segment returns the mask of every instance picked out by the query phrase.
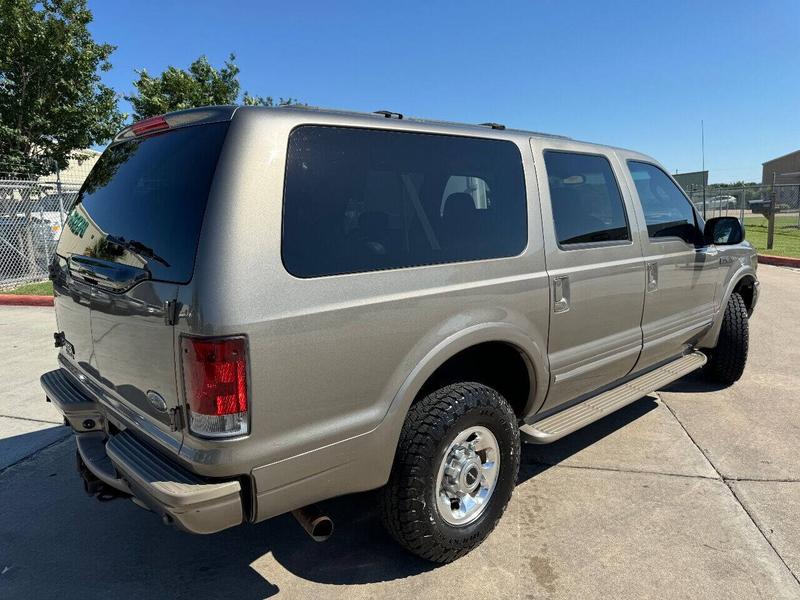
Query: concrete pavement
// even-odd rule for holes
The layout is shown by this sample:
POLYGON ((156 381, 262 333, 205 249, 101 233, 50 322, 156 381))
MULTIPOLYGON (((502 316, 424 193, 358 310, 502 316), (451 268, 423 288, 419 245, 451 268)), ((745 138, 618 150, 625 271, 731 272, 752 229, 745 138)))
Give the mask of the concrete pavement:
POLYGON ((12 464, 61 439, 69 433, 66 427, 58 427, 63 421, 59 412, 45 401, 39 382, 40 373, 56 367, 56 355, 52 336, 56 329, 53 308, 33 307, 1 306, 0 311, 0 354, 2 365, 0 381, 0 471, 12 464))
POLYGON ((11 359, 0 394, 0 438, 0 469, 0 598, 376 598, 468 597, 473 598, 800 598, 800 462, 796 459, 800 438, 800 417, 795 398, 800 382, 800 272, 761 265, 762 300, 751 323, 751 356, 744 378, 732 388, 716 389, 694 374, 549 447, 525 446, 520 480, 507 513, 496 530, 479 549, 454 564, 436 567, 405 554, 385 535, 377 521, 370 493, 325 502, 338 528, 327 544, 314 544, 288 516, 206 537, 192 536, 163 527, 156 517, 123 500, 103 504, 84 496, 75 470, 73 441, 52 442, 64 434, 53 408, 43 402, 37 375, 54 364, 52 313, 45 309, 0 307, 0 350, 11 359))

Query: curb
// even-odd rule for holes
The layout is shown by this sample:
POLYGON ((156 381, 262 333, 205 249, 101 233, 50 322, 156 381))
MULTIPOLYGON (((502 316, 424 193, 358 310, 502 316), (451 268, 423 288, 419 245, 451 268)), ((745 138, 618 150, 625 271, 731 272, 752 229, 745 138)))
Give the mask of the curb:
POLYGON ((762 255, 758 254, 758 261, 759 263, 777 266, 800 268, 800 258, 778 256, 762 255))
POLYGON ((54 298, 50 296, 19 295, 13 294, 0 294, 0 305, 23 306, 54 306, 54 298))

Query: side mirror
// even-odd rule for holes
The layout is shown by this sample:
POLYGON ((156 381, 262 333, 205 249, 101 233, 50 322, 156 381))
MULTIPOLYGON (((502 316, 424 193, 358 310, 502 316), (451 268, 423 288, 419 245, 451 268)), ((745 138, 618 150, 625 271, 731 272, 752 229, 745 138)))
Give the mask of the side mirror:
POLYGON ((727 245, 740 244, 744 239, 744 229, 739 219, 732 217, 716 217, 710 219, 705 223, 704 234, 704 240, 705 244, 727 245))

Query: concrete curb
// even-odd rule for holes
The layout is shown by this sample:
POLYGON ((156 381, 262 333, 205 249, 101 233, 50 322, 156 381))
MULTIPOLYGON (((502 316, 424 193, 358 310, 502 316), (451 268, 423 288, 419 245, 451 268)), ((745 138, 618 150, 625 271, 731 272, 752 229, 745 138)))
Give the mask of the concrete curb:
POLYGON ((54 298, 50 296, 19 295, 13 294, 0 294, 0 305, 27 306, 53 306, 54 302, 54 298))
POLYGON ((778 256, 762 255, 758 254, 758 263, 788 267, 800 268, 800 258, 778 256))

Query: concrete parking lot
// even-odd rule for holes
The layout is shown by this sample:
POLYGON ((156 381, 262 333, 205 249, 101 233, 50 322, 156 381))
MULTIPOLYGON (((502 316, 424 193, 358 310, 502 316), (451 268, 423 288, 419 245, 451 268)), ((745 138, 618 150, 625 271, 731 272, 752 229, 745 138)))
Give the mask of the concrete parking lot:
POLYGON ((165 528, 156 517, 123 500, 101 503, 84 495, 74 465, 74 445, 39 389, 37 376, 55 365, 51 334, 56 329, 51 309, 0 307, 0 351, 3 355, 0 394, 0 598, 301 598, 610 598, 800 598, 800 414, 796 397, 800 384, 800 271, 761 265, 762 298, 751 324, 751 355, 744 379, 729 389, 714 388, 694 374, 549 447, 525 446, 520 480, 508 510, 497 530, 478 550, 451 565, 435 567, 412 557, 394 545, 378 524, 370 493, 324 503, 338 526, 329 543, 313 544, 289 515, 203 538, 165 528))

